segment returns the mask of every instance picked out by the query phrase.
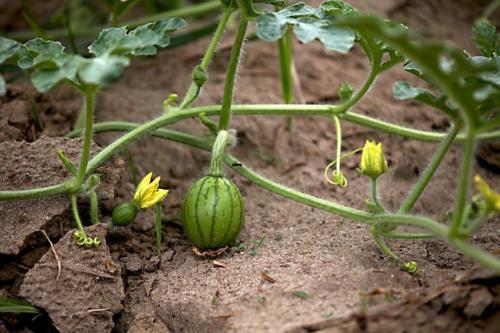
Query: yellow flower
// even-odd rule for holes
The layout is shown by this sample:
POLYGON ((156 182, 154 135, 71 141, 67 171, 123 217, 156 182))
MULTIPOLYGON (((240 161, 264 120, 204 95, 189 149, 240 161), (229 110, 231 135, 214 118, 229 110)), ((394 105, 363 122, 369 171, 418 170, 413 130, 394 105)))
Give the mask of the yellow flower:
POLYGON ((474 181, 478 190, 483 198, 486 204, 488 209, 490 209, 494 211, 500 211, 500 194, 494 191, 492 191, 488 184, 478 175, 474 176, 474 181))
POLYGON ((164 189, 159 189, 160 176, 151 181, 152 176, 152 172, 150 172, 141 180, 137 187, 134 197, 134 202, 136 206, 140 208, 145 209, 149 208, 160 202, 167 196, 169 191, 164 189))
POLYGON ((375 179, 388 170, 388 165, 385 159, 383 152, 382 144, 373 142, 367 140, 363 148, 362 153, 360 166, 361 172, 365 175, 375 179))

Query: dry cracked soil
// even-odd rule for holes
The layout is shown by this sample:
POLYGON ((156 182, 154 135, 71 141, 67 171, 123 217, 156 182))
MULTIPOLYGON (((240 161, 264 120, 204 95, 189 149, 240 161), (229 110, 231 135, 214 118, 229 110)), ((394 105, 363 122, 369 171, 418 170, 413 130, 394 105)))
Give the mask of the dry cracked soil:
MULTIPOLYGON (((146 136, 100 169, 106 191, 100 191, 102 220, 107 222, 115 204, 132 198, 134 188, 131 177, 129 156, 133 156, 140 176, 150 171, 162 176, 161 187, 172 191, 163 205, 164 217, 162 255, 155 255, 153 215, 143 211, 134 225, 122 228, 88 227, 91 234, 100 235, 104 241, 101 248, 81 250, 71 244, 72 222, 67 199, 59 197, 33 201, 0 203, 2 230, 7 230, 0 245, 0 296, 22 297, 45 310, 53 323, 27 323, 26 316, 0 315, 0 331, 21 332, 27 325, 34 331, 56 329, 62 332, 384 332, 498 332, 500 301, 499 277, 481 269, 440 240, 389 242, 402 259, 419 261, 419 274, 411 275, 398 268, 378 250, 366 226, 290 201, 268 192, 227 170, 244 195, 247 209, 245 227, 237 245, 216 259, 197 257, 183 235, 180 223, 180 205, 191 183, 206 171, 209 155, 194 148, 146 136), (62 263, 59 279, 56 258, 40 230, 46 230, 62 263)), ((357 159, 345 160, 344 171, 349 181, 348 188, 334 188, 323 181, 323 170, 334 154, 335 132, 329 119, 313 117, 295 118, 293 132, 286 131, 284 117, 234 116, 231 126, 237 130, 238 145, 232 151, 240 161, 270 179, 302 191, 362 209, 370 185, 357 171, 357 159)), ((65 87, 42 96, 22 84, 14 84, 0 101, 0 189, 18 188, 20 183, 35 186, 53 184, 68 176, 57 162, 56 149, 64 149, 70 158, 77 160, 79 140, 62 139, 76 118, 81 100, 65 87), (30 113, 31 100, 37 100, 45 129, 37 129, 30 113)), ((171 93, 182 94, 190 83, 190 73, 203 54, 209 39, 204 38, 185 46, 161 52, 154 58, 135 60, 119 83, 98 95, 96 121, 121 120, 142 123, 162 113, 162 101, 171 93)), ((352 5, 403 21, 429 38, 445 39, 476 53, 471 38, 471 24, 483 11, 486 1, 372 1, 352 0, 352 5)), ((346 80, 358 88, 368 72, 368 63, 358 47, 345 56, 329 52, 318 44, 294 44, 294 56, 302 93, 297 98, 312 104, 337 102, 336 88, 346 80)), ((381 179, 380 189, 384 205, 395 209, 425 167, 437 145, 397 137, 345 123, 343 148, 346 152, 360 147, 366 139, 382 141, 392 170, 381 179)), ((416 103, 397 101, 392 98, 392 84, 398 80, 416 81, 399 67, 381 75, 369 93, 352 111, 424 130, 446 130, 449 124, 441 114, 416 103)), ((254 40, 248 42, 237 78, 236 103, 281 103, 277 46, 254 40)), ((415 212, 438 218, 452 207, 461 149, 456 145, 445 159, 433 181, 415 207, 415 212)), ((220 103, 227 62, 232 43, 232 32, 226 35, 209 70, 209 80, 196 105, 220 103)), ((481 145, 475 171, 491 181, 492 188, 500 188, 498 142, 481 145)), ((482 228, 473 241, 478 247, 499 254, 498 217, 482 228)), ((201 135, 206 132, 197 119, 190 119, 169 127, 201 135)), ((97 134, 95 142, 102 148, 114 140, 120 133, 97 134)))

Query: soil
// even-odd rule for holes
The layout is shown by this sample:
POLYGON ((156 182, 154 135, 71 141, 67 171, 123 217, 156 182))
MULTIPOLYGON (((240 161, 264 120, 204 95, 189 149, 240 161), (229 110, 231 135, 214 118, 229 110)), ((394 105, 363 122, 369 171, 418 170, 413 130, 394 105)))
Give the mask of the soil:
MULTIPOLYGON (((227 170, 229 176, 240 188, 247 206, 246 225, 240 237, 241 244, 215 259, 201 258, 194 254, 180 227, 179 208, 189 185, 206 171, 209 155, 192 148, 154 138, 144 138, 129 148, 141 176, 150 171, 162 176, 161 187, 172 190, 163 206, 164 218, 162 256, 155 256, 153 215, 142 211, 137 222, 129 227, 108 230, 104 250, 69 250, 69 234, 58 241, 56 250, 63 259, 61 278, 67 277, 71 283, 57 285, 53 253, 48 246, 30 246, 29 251, 38 253, 37 257, 16 270, 16 279, 3 280, 2 287, 10 296, 23 295, 45 309, 60 332, 75 332, 77 323, 96 323, 94 331, 109 331, 113 320, 116 332, 291 332, 314 331, 426 332, 441 331, 496 331, 500 310, 498 279, 481 273, 482 279, 471 279, 473 263, 441 241, 391 241, 391 247, 405 260, 417 260, 420 273, 411 275, 394 266, 377 248, 366 226, 281 198, 265 191, 227 170), (117 295, 110 306, 102 296, 108 280, 85 280, 86 273, 75 274, 65 261, 102 270, 102 256, 114 266, 120 264, 124 295, 122 306, 118 305, 120 284, 115 273, 111 290, 117 295), (73 291, 84 286, 98 288, 85 299, 81 294, 76 309, 73 291), (99 307, 110 308, 97 321, 95 315, 79 317, 78 313, 99 307), (48 275, 39 278, 34 289, 27 293, 39 269, 48 270, 48 275), (73 319, 62 323, 62 313, 73 319)), ((335 130, 328 119, 311 117, 295 118, 293 133, 286 132, 284 117, 233 117, 232 126, 237 130, 239 143, 232 151, 243 163, 269 178, 305 192, 362 209, 370 185, 357 171, 357 158, 346 160, 343 168, 350 185, 346 188, 333 188, 323 181, 323 169, 335 154, 335 130)), ((128 68, 122 81, 98 96, 96 116, 98 121, 117 120, 144 122, 160 114, 162 102, 170 93, 182 94, 190 82, 190 72, 202 56, 208 40, 203 39, 183 47, 161 52, 154 58, 137 60, 128 68)), ((474 51, 471 39, 471 23, 480 15, 485 2, 432 0, 370 2, 358 0, 351 4, 406 22, 431 38, 450 40, 459 46, 474 51)), ((336 88, 346 80, 358 88, 366 76, 368 65, 360 49, 356 48, 345 56, 325 51, 321 45, 295 45, 295 58, 304 100, 308 103, 337 102, 336 88)), ((384 204, 391 208, 397 207, 425 167, 437 145, 404 139, 345 123, 343 149, 349 151, 361 146, 366 139, 382 141, 392 169, 381 179, 380 190, 384 204)), ((428 130, 446 130, 448 124, 442 115, 419 104, 397 101, 392 98, 392 84, 399 79, 418 83, 398 67, 379 77, 374 87, 354 111, 397 123, 428 130)), ((276 45, 253 40, 247 46, 237 81, 236 103, 281 103, 276 45)), ((460 146, 455 146, 446 158, 432 183, 415 207, 414 212, 440 218, 452 207, 460 156, 460 146)), ((43 122, 54 131, 45 135, 59 136, 65 134, 76 117, 80 99, 62 88, 54 93, 37 96, 54 106, 43 122)), ((18 103, 26 116, 18 121, 0 121, 0 132, 19 130, 3 139, 13 146, 12 140, 39 141, 40 131, 34 129, 26 98, 14 92, 0 106, 0 120, 12 117, 8 104, 18 103)), ((197 104, 214 104, 220 101, 232 35, 228 34, 211 66, 207 85, 197 104)), ((492 188, 500 188, 495 143, 480 151, 482 164, 474 170, 490 182, 492 188)), ((134 189, 128 167, 114 190, 114 199, 103 202, 102 213, 108 216, 116 203, 131 199, 134 189)), ((500 233, 496 217, 474 237, 474 244, 498 254, 500 233)), ((204 135, 204 127, 195 118, 170 127, 204 135)), ((6 330, 22 330, 23 322, 4 315, 1 319, 6 330)), ((119 134, 97 135, 96 142, 103 147, 119 134)), ((53 206, 67 209, 67 203, 53 206)), ((55 243, 61 235, 51 237, 55 243)), ((10 155, 0 152, 3 159, 10 155)))
POLYGON ((32 304, 44 309, 53 321, 55 327, 61 332, 87 332, 91 330, 97 332, 110 332, 114 326, 113 315, 121 311, 124 294, 120 265, 112 260, 105 239, 107 228, 104 223, 86 228, 86 232, 93 237, 99 237, 102 241, 98 248, 82 248, 76 252, 72 229, 54 246, 54 252, 48 251, 32 269, 26 274, 19 294, 32 304), (54 253, 56 253, 62 269, 59 272, 56 258, 54 253), (46 295, 50 291, 50 296, 46 295))

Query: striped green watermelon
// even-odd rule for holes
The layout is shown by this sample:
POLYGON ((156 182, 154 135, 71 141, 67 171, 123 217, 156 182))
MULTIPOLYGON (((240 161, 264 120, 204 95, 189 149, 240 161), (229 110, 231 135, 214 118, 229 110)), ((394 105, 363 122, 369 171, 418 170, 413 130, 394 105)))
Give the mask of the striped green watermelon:
POLYGON ((243 226, 245 213, 243 197, 235 184, 226 178, 219 176, 209 176, 198 179, 190 189, 184 201, 182 208, 182 221, 184 230, 186 235, 189 240, 202 250, 219 248, 230 245, 235 241, 243 226))

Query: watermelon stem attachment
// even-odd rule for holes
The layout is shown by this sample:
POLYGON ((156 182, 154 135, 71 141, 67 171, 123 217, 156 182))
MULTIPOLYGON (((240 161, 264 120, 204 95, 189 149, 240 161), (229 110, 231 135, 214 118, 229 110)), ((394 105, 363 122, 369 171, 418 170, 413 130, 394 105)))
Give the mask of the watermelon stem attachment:
POLYGON ((223 163, 224 153, 227 143, 229 136, 228 131, 224 130, 220 130, 213 145, 212 150, 212 155, 208 175, 216 177, 223 177, 223 163))

